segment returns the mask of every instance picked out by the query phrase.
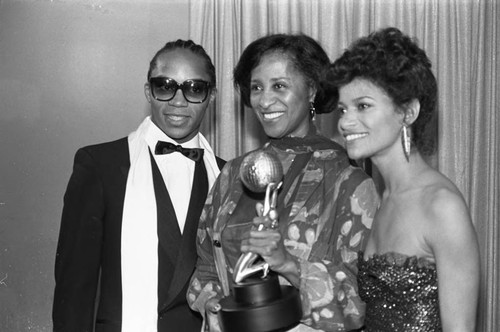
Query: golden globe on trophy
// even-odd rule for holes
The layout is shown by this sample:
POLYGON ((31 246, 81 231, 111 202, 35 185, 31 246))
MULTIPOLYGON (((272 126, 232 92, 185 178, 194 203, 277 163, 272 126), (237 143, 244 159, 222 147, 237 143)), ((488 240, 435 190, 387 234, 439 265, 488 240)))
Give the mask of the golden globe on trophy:
MULTIPOLYGON (((278 275, 270 270, 268 264, 257 254, 250 252, 241 255, 235 266, 233 277, 234 284, 231 295, 220 300, 221 309, 218 313, 223 332, 260 332, 285 331, 298 324, 302 316, 302 310, 299 291, 295 287, 287 285, 280 285, 278 275)), ((245 186, 252 192, 261 193, 265 192, 263 215, 276 214, 276 205, 278 192, 282 185, 283 171, 281 163, 275 155, 265 151, 257 150, 247 155, 244 159, 240 168, 240 177, 245 186)), ((277 218, 274 218, 271 228, 277 227, 277 218)), ((258 230, 264 229, 264 225, 260 224, 258 230)))

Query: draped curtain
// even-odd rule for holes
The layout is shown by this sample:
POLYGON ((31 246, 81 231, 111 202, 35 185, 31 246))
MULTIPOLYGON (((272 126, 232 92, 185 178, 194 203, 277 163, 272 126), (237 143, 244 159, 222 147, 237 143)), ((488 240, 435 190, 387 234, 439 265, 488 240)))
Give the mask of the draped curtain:
MULTIPOLYGON (((238 95, 233 87, 232 71, 243 49, 254 39, 270 33, 305 33, 319 41, 333 60, 355 39, 384 26, 394 26, 417 38, 431 59, 439 90, 439 117, 438 152, 430 162, 456 183, 468 203, 479 240, 481 252, 481 294, 478 313, 478 332, 500 331, 500 228, 498 224, 500 199, 500 115, 496 114, 500 100, 500 47, 498 43, 500 36, 500 5, 494 0, 226 0, 190 0, 190 38, 205 46, 214 61, 217 72, 217 97, 215 105, 208 112, 202 130, 213 145, 217 154, 228 160, 261 145, 266 140, 260 127, 251 111, 242 106, 238 95)), ((336 114, 317 115, 316 123, 325 136, 336 139, 336 114)))

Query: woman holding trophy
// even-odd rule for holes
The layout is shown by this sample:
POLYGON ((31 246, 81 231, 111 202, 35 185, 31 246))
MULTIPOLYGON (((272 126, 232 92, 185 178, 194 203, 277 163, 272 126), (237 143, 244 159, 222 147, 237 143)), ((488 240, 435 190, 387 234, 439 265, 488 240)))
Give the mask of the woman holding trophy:
POLYGON ((262 148, 228 162, 222 171, 208 198, 200 220, 197 239, 198 261, 187 296, 191 308, 200 312, 205 318, 205 331, 218 331, 222 299, 231 295, 234 286, 254 272, 265 277, 268 272, 278 276, 279 283, 292 288, 300 295, 301 315, 296 322, 279 329, 295 331, 348 331, 362 328, 365 309, 359 297, 356 282, 356 255, 364 247, 379 200, 373 181, 361 169, 351 165, 344 149, 333 141, 319 134, 314 124, 314 114, 330 112, 336 101, 335 94, 325 90, 320 83, 320 77, 329 64, 329 58, 320 45, 309 36, 277 34, 264 37, 252 42, 244 51, 234 71, 234 80, 245 105, 253 109, 269 140, 262 148), (254 191, 245 180, 245 176, 259 180, 259 171, 266 167, 283 177, 267 186, 267 198, 254 191), (255 162, 262 154, 274 157, 264 160, 264 167, 257 164, 245 168, 245 162, 255 162), (255 266, 248 265, 258 260, 255 266))

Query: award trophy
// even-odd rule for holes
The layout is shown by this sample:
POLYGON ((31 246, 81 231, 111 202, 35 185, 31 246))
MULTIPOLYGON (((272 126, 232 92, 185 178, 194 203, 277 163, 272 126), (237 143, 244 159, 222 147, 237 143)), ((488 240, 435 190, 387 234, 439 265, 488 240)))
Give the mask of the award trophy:
MULTIPOLYGON (((302 316, 302 310, 299 291, 294 286, 280 285, 277 274, 269 270, 268 264, 257 254, 250 252, 241 255, 236 264, 233 274, 234 283, 231 295, 220 300, 221 309, 218 313, 223 332, 259 332, 284 331, 298 324, 302 316)), ((244 158, 240 170, 240 176, 245 186, 250 190, 257 193, 265 192, 263 216, 276 214, 276 206, 278 191, 282 185, 283 171, 280 161, 272 154, 260 150, 251 153, 244 158)), ((277 218, 273 218, 271 228, 277 227, 277 218)), ((257 229, 262 231, 265 227, 262 223, 257 229)))

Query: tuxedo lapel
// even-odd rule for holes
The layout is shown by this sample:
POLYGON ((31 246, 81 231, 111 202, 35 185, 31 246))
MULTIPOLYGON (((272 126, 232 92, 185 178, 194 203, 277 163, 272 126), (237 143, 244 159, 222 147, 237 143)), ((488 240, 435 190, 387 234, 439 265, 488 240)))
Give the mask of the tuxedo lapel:
MULTIPOLYGON (((162 176, 156 163, 152 155, 150 154, 153 173, 153 178, 156 201, 157 209, 158 230, 159 244, 159 255, 163 250, 163 254, 169 257, 172 262, 176 262, 180 245, 182 238, 174 208, 162 176)), ((159 276, 163 278, 165 276, 159 276)))
MULTIPOLYGON (((195 267, 197 257, 195 241, 198 227, 199 220, 206 198, 208 191, 208 180, 206 168, 202 160, 196 163, 192 189, 186 221, 182 237, 182 243, 176 263, 174 275, 171 282, 165 303, 160 304, 160 314, 173 304, 172 302, 185 287, 195 267)), ((183 300, 185 296, 183 293, 183 300)))

